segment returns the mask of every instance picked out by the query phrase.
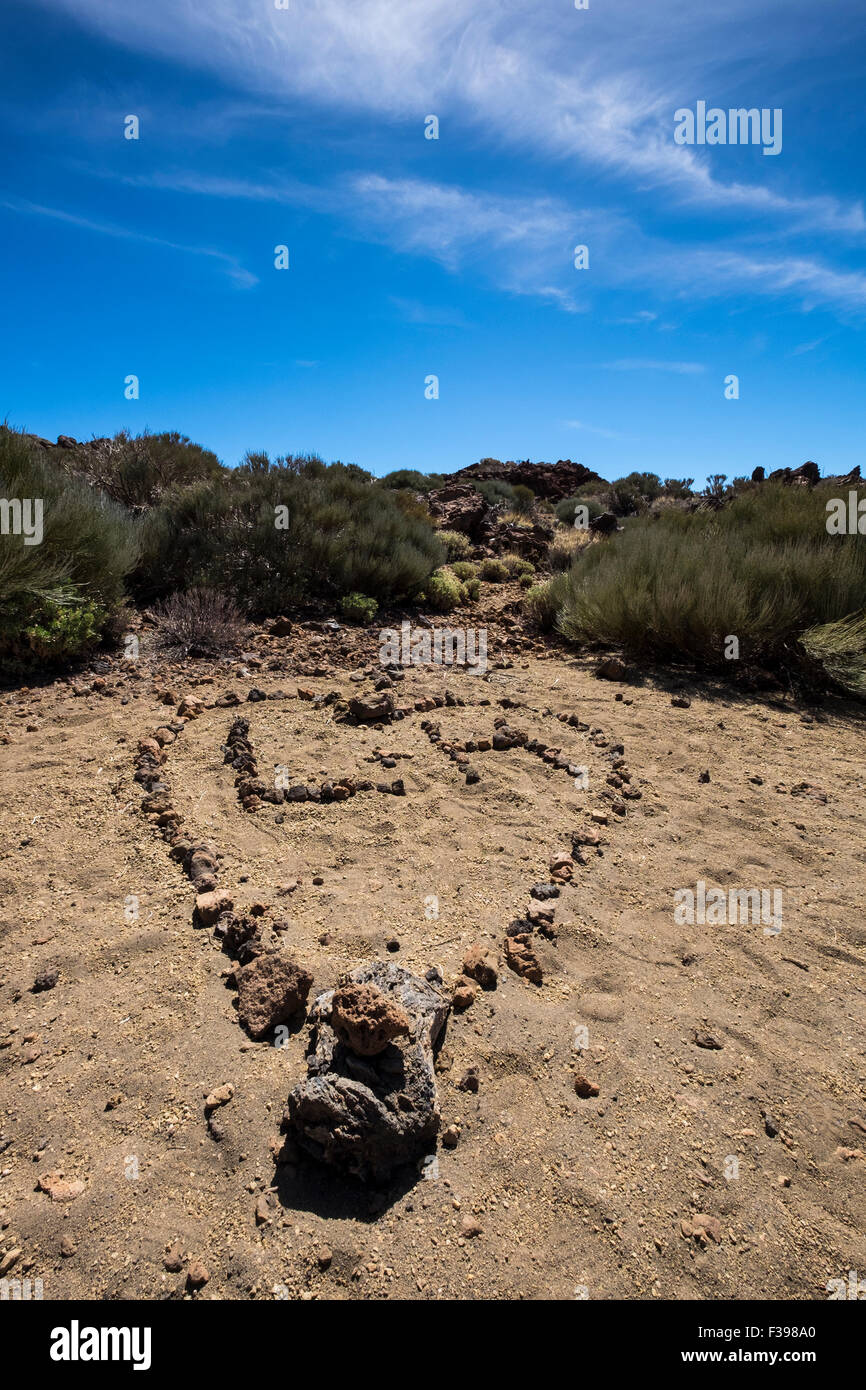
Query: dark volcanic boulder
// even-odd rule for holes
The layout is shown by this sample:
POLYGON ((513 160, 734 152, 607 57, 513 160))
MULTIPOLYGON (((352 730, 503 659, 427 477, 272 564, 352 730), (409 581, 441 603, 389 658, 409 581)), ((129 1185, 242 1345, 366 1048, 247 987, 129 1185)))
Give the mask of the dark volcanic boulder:
POLYGON ((472 485, 449 483, 444 487, 429 493, 425 499, 429 510, 439 529, 459 531, 474 539, 478 537, 485 521, 492 510, 484 497, 472 485))
POLYGON ((408 1019, 409 1036, 395 1038, 375 1056, 360 1057, 342 1042, 330 1023, 335 991, 327 991, 315 1000, 310 1016, 314 1026, 313 1045, 308 1057, 308 1077, 291 1091, 288 1098, 289 1132, 310 1155, 365 1180, 384 1181, 396 1166, 413 1162, 429 1151, 439 1128, 440 1117, 432 1055, 449 1013, 450 1001, 432 984, 391 963, 373 961, 349 973, 339 987, 372 985, 408 1019))
POLYGON ((611 534, 618 529, 618 524, 616 516, 611 512, 604 512, 590 520, 589 525, 590 533, 605 535, 611 534))

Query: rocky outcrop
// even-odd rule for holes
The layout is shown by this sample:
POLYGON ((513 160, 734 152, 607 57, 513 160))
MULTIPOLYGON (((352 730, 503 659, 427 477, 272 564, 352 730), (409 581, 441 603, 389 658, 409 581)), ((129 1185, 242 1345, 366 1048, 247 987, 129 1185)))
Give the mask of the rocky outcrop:
POLYGON ((557 501, 574 495, 578 489, 586 483, 598 481, 601 486, 607 486, 598 475, 581 464, 568 460, 559 460, 554 464, 542 462, 532 463, 528 460, 520 462, 485 459, 477 463, 457 471, 453 476, 455 480, 501 481, 514 486, 523 484, 530 487, 538 499, 557 501))
POLYGON ((416 1161, 429 1150, 439 1129, 440 1116, 433 1063, 434 1050, 449 1013, 450 1001, 432 984, 391 963, 373 961, 349 973, 335 991, 328 991, 317 998, 309 1015, 314 1026, 307 1078, 294 1088, 288 1098, 287 1127, 298 1144, 316 1158, 364 1180, 383 1181, 396 1166, 416 1161), (376 1055, 361 1055, 344 1040, 362 1041, 346 1028, 346 1011, 341 1004, 334 1016, 334 999, 351 998, 357 1003, 360 986, 370 986, 407 1019, 408 1034, 393 1036, 376 1055))
POLYGON ((485 522, 493 511, 484 497, 470 484, 449 483, 444 487, 429 493, 425 501, 438 529, 459 531, 474 540, 479 540, 485 522))

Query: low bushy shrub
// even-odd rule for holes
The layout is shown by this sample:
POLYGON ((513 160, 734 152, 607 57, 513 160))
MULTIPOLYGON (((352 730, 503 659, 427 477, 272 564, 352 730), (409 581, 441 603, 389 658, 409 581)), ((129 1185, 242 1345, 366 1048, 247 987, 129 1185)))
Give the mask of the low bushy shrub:
POLYGON ((508 580, 509 574, 507 567, 500 559, 488 558, 481 561, 479 569, 480 577, 487 582, 500 583, 508 580))
POLYGON ((104 626, 123 600, 125 579, 138 555, 137 525, 131 515, 87 482, 71 477, 48 459, 42 450, 21 433, 4 426, 0 428, 0 498, 10 504, 13 500, 41 502, 42 538, 37 544, 25 544, 25 536, 11 533, 0 535, 0 659, 11 668, 68 661, 89 651, 99 640, 104 626))
POLYGON ((558 520, 565 524, 573 526, 578 516, 578 508, 586 508, 586 513, 581 512, 580 516, 585 518, 587 523, 603 513, 604 508, 596 497, 575 495, 558 502, 555 507, 555 513, 558 520))
MULTIPOLYGON (((784 663, 792 656, 796 639, 808 630, 849 619, 866 608, 866 549, 858 536, 830 536, 826 530, 828 487, 810 489, 769 483, 735 498, 720 509, 686 513, 677 509, 635 519, 603 544, 590 546, 567 572, 556 626, 574 641, 620 647, 635 656, 674 659, 724 666, 725 640, 730 635, 738 637, 740 658, 765 664, 784 663)), ((823 642, 835 643, 834 634, 825 632, 823 642)), ((812 639, 816 652, 822 639, 812 639)), ((844 640, 857 632, 850 627, 844 640)))
POLYGON ((224 595, 211 589, 195 588, 171 595, 165 603, 156 607, 158 644, 188 656, 217 657, 237 652, 242 642, 245 630, 243 616, 233 602, 224 595))
POLYGON ((426 520, 404 513, 398 500, 401 494, 372 484, 349 465, 326 465, 317 459, 275 461, 266 468, 239 469, 212 484, 204 483, 175 491, 143 519, 143 558, 133 577, 136 595, 147 602, 189 585, 217 589, 230 595, 245 612, 261 616, 282 612, 290 605, 312 598, 337 599, 355 591, 382 601, 411 597, 423 588, 433 570, 445 560, 445 549, 426 520))
POLYGON ((154 506, 170 489, 189 485, 204 480, 214 480, 225 472, 216 455, 177 431, 154 433, 146 431, 136 437, 123 430, 110 439, 101 440, 70 453, 68 466, 81 473, 114 500, 132 509, 154 506))
POLYGON ((435 571, 430 577, 425 587, 426 598, 429 606, 438 612, 449 612, 464 601, 464 587, 450 568, 442 568, 435 571))
POLYGON ((535 566, 517 553, 508 553, 502 556, 502 561, 510 578, 519 578, 524 575, 534 575, 535 571, 535 566))
POLYGON ((513 499, 512 506, 514 511, 521 515, 528 515, 532 512, 535 501, 535 495, 530 487, 524 484, 513 485, 513 499))
POLYGON ((523 609, 529 619, 542 631, 553 631, 564 596, 564 576, 556 576, 552 580, 529 587, 523 599, 523 609))
POLYGON ((424 474, 417 470, 399 469, 384 475, 379 481, 382 486, 391 489, 407 489, 425 494, 436 488, 442 487, 447 480, 444 474, 424 474))
POLYGON ((340 601, 340 613, 348 621, 368 626, 375 619, 378 608, 377 600, 357 592, 353 592, 344 596, 340 601))
POLYGON ((477 567, 473 562, 459 560, 452 563, 450 567, 454 573, 463 583, 477 578, 477 567))
POLYGON ((465 560, 467 556, 471 553, 472 547, 470 540, 466 535, 460 532, 451 530, 443 530, 438 532, 439 541, 445 545, 449 562, 465 560))

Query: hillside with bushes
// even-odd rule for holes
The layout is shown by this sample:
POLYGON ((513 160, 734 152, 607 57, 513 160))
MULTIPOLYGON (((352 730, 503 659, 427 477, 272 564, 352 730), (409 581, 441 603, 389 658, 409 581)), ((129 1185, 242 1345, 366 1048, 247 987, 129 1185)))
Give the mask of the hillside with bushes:
POLYGON ((44 500, 45 532, 41 545, 4 535, 0 549, 0 655, 8 672, 64 665, 116 640, 137 609, 173 615, 194 650, 236 646, 244 623, 325 605, 348 622, 367 624, 396 604, 443 614, 478 605, 503 586, 515 585, 520 618, 530 628, 587 650, 614 649, 639 662, 673 662, 732 673, 731 637, 741 668, 797 672, 857 694, 866 692, 866 555, 857 535, 830 535, 825 524, 827 504, 843 488, 862 488, 858 476, 821 480, 816 464, 731 481, 717 474, 697 493, 690 478, 666 479, 638 470, 609 483, 571 459, 551 464, 484 459, 452 475, 403 469, 378 478, 354 464, 326 463, 318 456, 248 453, 236 468, 225 467, 213 452, 177 432, 118 435, 83 443, 62 435, 56 443, 5 427, 0 430, 0 479, 5 497, 38 497, 44 500))

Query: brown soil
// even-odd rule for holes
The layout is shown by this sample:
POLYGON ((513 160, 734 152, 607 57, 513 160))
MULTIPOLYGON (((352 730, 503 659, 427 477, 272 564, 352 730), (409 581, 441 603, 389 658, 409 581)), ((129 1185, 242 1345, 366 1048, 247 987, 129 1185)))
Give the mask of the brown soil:
POLYGON ((394 689, 399 703, 454 690, 467 704, 410 716, 382 730, 339 722, 295 691, 372 693, 348 672, 376 660, 377 634, 342 631, 332 639, 307 632, 261 641, 261 663, 162 667, 144 651, 134 675, 115 660, 106 676, 11 693, 0 706, 0 941, 0 1257, 19 1249, 7 1276, 42 1278, 45 1298, 493 1298, 824 1299, 828 1281, 866 1268, 866 1125, 864 864, 866 733, 851 710, 832 704, 808 723, 789 699, 727 696, 690 686, 690 708, 672 708, 669 689, 596 680, 590 663, 518 639, 509 649, 514 665, 479 676, 411 668, 394 689), (411 1174, 380 1192, 349 1183, 280 1145, 286 1093, 305 1073, 303 1015, 282 1047, 251 1040, 237 1022, 230 963, 209 930, 193 926, 194 889, 141 809, 142 788, 132 780, 138 740, 175 713, 154 694, 169 686, 179 699, 236 690, 241 709, 205 708, 169 748, 164 772, 186 833, 219 846, 219 882, 241 914, 262 903, 264 923, 286 918, 285 949, 314 976, 310 1000, 366 958, 392 959, 420 974, 437 964, 451 988, 476 941, 499 957, 499 985, 450 1018, 437 1066, 444 1143, 428 1179, 411 1174), (343 802, 242 808, 221 748, 235 714, 247 717, 262 778, 283 764, 294 781, 403 778, 406 796, 361 792, 343 802), (505 928, 538 904, 528 896, 595 807, 609 812, 600 854, 591 846, 554 903, 556 940, 531 935, 544 983, 536 985, 505 966, 505 928), (709 885, 782 889, 783 931, 767 936, 761 925, 676 925, 673 893, 702 879, 709 885), (520 748, 468 755, 481 780, 471 785, 419 726, 433 717, 446 738, 490 737, 504 697, 526 706, 505 710, 509 722, 589 767, 589 790, 520 748), (643 793, 621 818, 609 811, 606 750, 554 716, 572 713, 623 746, 633 785, 643 793), (367 760, 376 747, 404 755, 390 772, 367 760), (55 967, 57 984, 32 993, 36 976, 55 967), (251 686, 286 698, 246 703, 251 686), (130 896, 139 898, 138 920, 125 919, 130 896), (475 1067, 479 1087, 457 1085, 475 1067))

